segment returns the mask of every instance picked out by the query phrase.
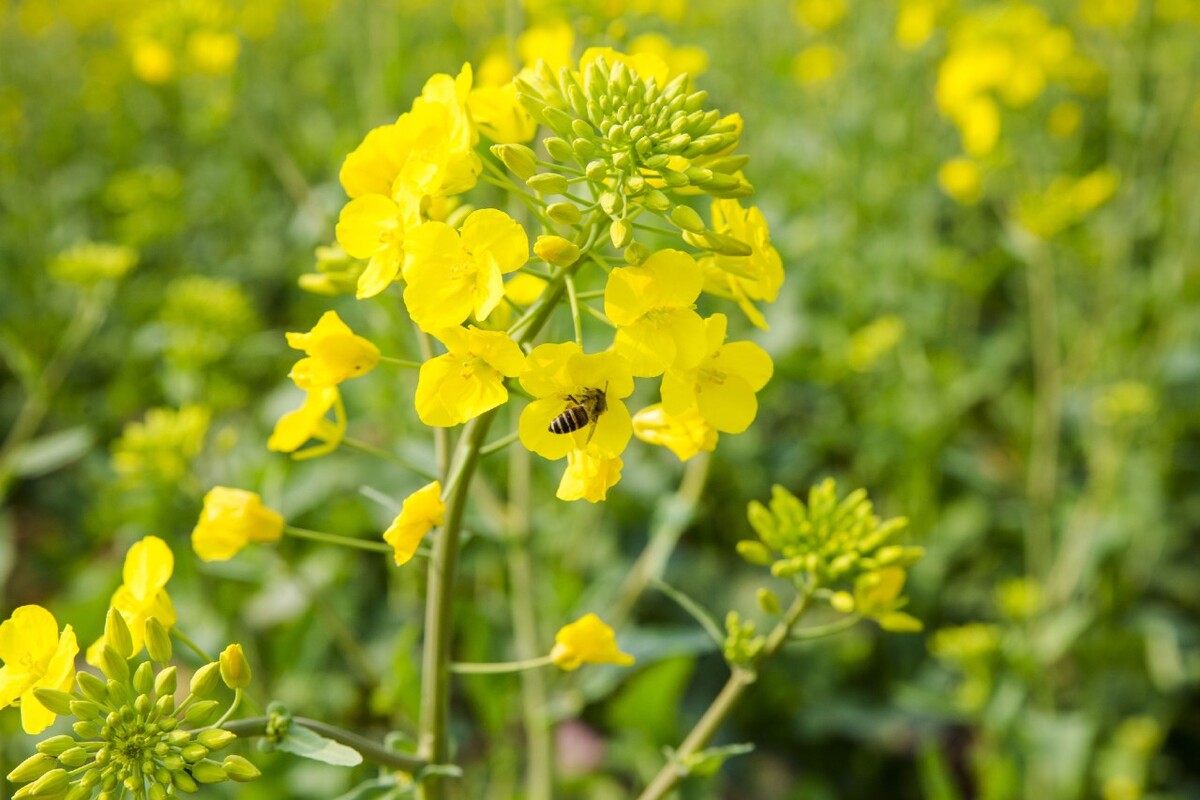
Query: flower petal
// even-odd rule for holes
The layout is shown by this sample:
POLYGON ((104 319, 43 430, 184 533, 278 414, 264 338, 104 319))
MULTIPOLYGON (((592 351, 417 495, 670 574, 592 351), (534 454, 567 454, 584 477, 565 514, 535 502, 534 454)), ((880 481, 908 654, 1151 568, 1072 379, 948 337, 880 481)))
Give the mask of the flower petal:
POLYGON ((155 536, 147 536, 131 547, 126 556, 123 571, 123 583, 140 602, 152 599, 166 584, 173 573, 174 557, 170 548, 163 540, 155 536))
POLYGON ((463 245, 479 264, 493 267, 506 274, 516 270, 527 262, 529 257, 529 241, 525 230, 507 214, 495 209, 480 209, 467 216, 461 229, 463 245))

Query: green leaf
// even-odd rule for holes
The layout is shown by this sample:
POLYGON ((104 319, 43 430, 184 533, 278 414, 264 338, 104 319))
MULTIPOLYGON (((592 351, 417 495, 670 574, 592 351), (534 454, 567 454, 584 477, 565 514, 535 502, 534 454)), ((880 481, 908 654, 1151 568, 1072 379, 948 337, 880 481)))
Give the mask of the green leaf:
POLYGON ((729 758, 749 753, 755 749, 753 743, 741 743, 709 748, 681 760, 680 762, 686 769, 689 775, 704 777, 713 776, 729 758))
POLYGON ((313 731, 293 723, 283 738, 276 745, 277 749, 305 758, 337 766, 353 767, 362 764, 363 758, 360 753, 352 748, 321 736, 313 731))
POLYGON ((94 438, 90 429, 83 425, 43 436, 25 444, 18 452, 13 472, 20 477, 35 477, 55 471, 83 457, 93 445, 94 438))
MULTIPOLYGON (((393 796, 400 796, 395 794, 398 785, 396 776, 390 774, 362 782, 345 793, 339 796, 334 800, 367 800, 372 797, 376 800, 380 800, 384 797, 393 796)), ((404 793, 411 794, 411 787, 404 787, 404 793)))

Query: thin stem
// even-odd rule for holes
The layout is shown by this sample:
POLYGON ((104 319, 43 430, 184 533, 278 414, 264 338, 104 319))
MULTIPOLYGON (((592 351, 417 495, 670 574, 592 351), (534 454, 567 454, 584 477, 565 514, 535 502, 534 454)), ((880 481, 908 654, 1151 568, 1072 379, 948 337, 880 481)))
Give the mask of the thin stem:
POLYGON ((170 630, 170 634, 195 653, 206 663, 210 663, 216 660, 209 655, 192 640, 176 627, 172 626, 170 630))
POLYGON ((706 746, 741 698, 747 688, 756 681, 758 667, 777 652, 787 640, 792 628, 805 612, 813 593, 810 586, 798 595, 783 617, 770 632, 762 650, 751 666, 735 666, 726 684, 686 737, 670 761, 663 766, 644 791, 638 796, 638 800, 662 800, 688 773, 686 763, 706 746))
POLYGON ((222 716, 214 723, 207 727, 212 728, 221 728, 230 718, 239 706, 241 702, 243 694, 242 689, 235 689, 234 700, 222 716))
POLYGON ((588 290, 590 291, 577 292, 575 297, 579 300, 587 300, 603 298, 605 295, 605 290, 588 290))
POLYGON ((565 279, 565 283, 574 330, 575 340, 578 345, 583 346, 582 326, 580 317, 579 306, 574 283, 573 278, 568 274, 565 279))
POLYGON ((826 637, 852 628, 864 618, 860 614, 851 615, 822 625, 817 625, 791 630, 790 639, 795 642, 813 640, 826 637))
POLYGON ((384 459, 403 467, 416 474, 429 480, 436 480, 440 476, 430 469, 387 450, 357 439, 349 438, 342 438, 342 444, 347 447, 374 456, 384 459))
POLYGON ((480 455, 483 456, 489 455, 504 449, 515 442, 519 439, 519 431, 514 431, 502 437, 487 444, 480 448, 480 455))
POLYGON ((618 327, 601 312, 590 305, 585 304, 581 307, 595 318, 604 324, 609 327, 615 328, 618 327))
POLYGON ((408 369, 420 369, 423 363, 414 361, 390 357, 381 355, 379 358, 380 362, 408 369))
MULTIPOLYGON (((365 758, 384 767, 415 773, 428 766, 429 762, 417 756, 391 750, 381 744, 354 733, 320 721, 299 717, 291 717, 291 723, 307 729, 352 748, 358 752, 365 758)), ((263 716, 227 722, 222 728, 244 738, 265 736, 272 717, 263 716)))
MULTIPOLYGON (((435 477, 444 481, 447 473, 449 452, 449 436, 447 428, 437 427, 434 430, 435 459, 436 469, 435 477)), ((414 321, 414 328, 423 360, 428 361, 434 357, 432 337, 417 326, 414 321)))
POLYGON ((539 668, 553 663, 549 655, 516 661, 482 663, 454 662, 449 665, 450 672, 460 674, 506 674, 539 668))
POLYGON ((294 526, 284 526, 284 533, 294 537, 329 544, 389 554, 393 553, 393 547, 385 542, 381 542, 299 528, 294 526))

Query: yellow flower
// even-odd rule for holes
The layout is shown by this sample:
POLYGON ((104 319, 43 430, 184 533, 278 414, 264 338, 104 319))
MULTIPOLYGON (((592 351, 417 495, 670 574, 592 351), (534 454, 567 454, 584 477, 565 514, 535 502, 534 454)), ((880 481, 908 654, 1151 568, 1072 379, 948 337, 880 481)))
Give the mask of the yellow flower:
POLYGON ((583 450, 575 449, 568 454, 568 463, 556 493, 557 498, 566 501, 585 499, 589 502, 594 503, 605 500, 608 490, 620 480, 623 463, 621 458, 595 457, 583 450))
POLYGON ((407 227, 417 221, 418 215, 411 205, 406 209, 387 196, 380 194, 365 194, 354 199, 342 209, 335 230, 337 241, 347 253, 354 258, 369 259, 367 267, 358 278, 356 295, 360 300, 377 295, 389 286, 400 274, 405 255, 404 240, 407 227))
POLYGON ((536 398, 522 411, 518 428, 520 440, 526 448, 550 460, 561 459, 573 450, 586 449, 598 457, 614 458, 621 454, 632 435, 632 421, 623 399, 633 393, 634 383, 627 361, 613 351, 585 355, 578 344, 569 342, 560 344, 549 343, 538 346, 527 356, 525 368, 520 377, 521 385, 536 398), (569 408, 585 405, 587 399, 596 397, 603 392, 604 410, 579 428, 571 433, 557 434, 549 430, 551 422, 569 408))
POLYGON ((1074 101, 1060 101, 1052 109, 1047 119, 1047 129, 1054 138, 1065 139, 1073 135, 1080 125, 1083 117, 1082 107, 1074 101))
POLYGON ((384 540, 394 548, 394 556, 396 565, 403 565, 413 557, 421 541, 431 528, 443 524, 446 507, 441 497, 442 491, 440 482, 434 481, 409 495, 403 502, 401 511, 383 535, 384 540))
POLYGON ((212 76, 228 75, 232 71, 237 59, 240 45, 238 38, 230 33, 221 33, 209 31, 196 31, 189 35, 187 42, 187 51, 190 62, 198 72, 212 76))
POLYGON ((274 510, 264 507, 258 494, 245 490, 216 486, 206 494, 199 520, 192 533, 192 546, 198 556, 205 561, 228 560, 250 542, 274 542, 281 537, 284 524, 284 517, 274 510))
POLYGON ((0 709, 20 702, 22 729, 29 735, 39 734, 54 722, 56 715, 37 700, 33 690, 41 687, 68 692, 73 684, 75 669, 75 657, 79 650, 73 629, 69 624, 59 633, 58 624, 50 612, 38 605, 25 605, 15 609, 9 619, 0 624, 0 669, 0 709))
POLYGON ((784 276, 781 258, 770 242, 770 236, 766 220, 757 207, 744 208, 734 199, 716 199, 712 205, 712 230, 731 236, 750 246, 753 252, 747 256, 733 256, 717 254, 702 259, 700 263, 704 271, 704 290, 712 294, 733 299, 756 327, 767 329, 766 320, 751 301, 775 302, 783 282, 784 276))
POLYGON ((973 99, 962 106, 954 116, 954 120, 959 129, 963 147, 971 156, 980 157, 987 155, 993 151, 999 139, 1001 127, 1001 119, 998 106, 990 97, 982 96, 973 99))
POLYGON ((335 311, 327 311, 308 333, 287 332, 286 337, 291 348, 303 351, 309 356, 295 363, 289 375, 299 388, 307 390, 330 387, 350 378, 361 376, 375 367, 380 355, 378 348, 366 338, 354 334, 335 311))
POLYGON ((667 38, 659 34, 650 33, 639 36, 630 41, 628 50, 631 56, 636 57, 648 54, 660 58, 668 66, 668 77, 672 78, 680 74, 686 74, 695 79, 707 70, 709 61, 708 54, 702 47, 688 46, 674 47, 667 38))
POLYGON ((794 12, 800 23, 817 32, 827 31, 836 25, 844 18, 847 9, 845 0, 795 0, 793 7, 794 12))
POLYGON ((415 398, 416 408, 421 421, 428 426, 445 427, 458 425, 508 401, 508 393, 503 383, 505 377, 516 377, 524 367, 525 358, 518 344, 502 332, 487 331, 472 326, 468 328, 454 327, 437 331, 433 334, 447 347, 449 353, 428 360, 421 366, 415 398))
POLYGON ((663 250, 653 254, 640 266, 615 269, 611 272, 605 290, 605 314, 618 327, 612 348, 627 359, 633 375, 639 377, 656 377, 676 363, 684 367, 692 366, 702 357, 704 336, 703 321, 693 309, 702 287, 703 275, 691 255, 677 250, 663 250))
POLYGON ((175 59, 173 53, 163 43, 153 40, 144 40, 136 43, 133 48, 132 57, 133 72, 144 82, 154 84, 162 84, 171 80, 175 72, 175 59))
POLYGON ((695 404, 704 419, 718 431, 728 433, 739 433, 745 430, 757 414, 756 394, 769 380, 773 371, 772 359, 757 345, 750 342, 736 342, 724 344, 728 319, 722 314, 715 314, 705 321, 707 355, 693 369, 667 370, 662 383, 663 406, 667 413, 678 416, 695 404))
POLYGON ((540 60, 544 61, 550 68, 556 71, 562 67, 571 65, 574 42, 574 31, 571 25, 564 21, 559 20, 551 23, 536 25, 523 32, 517 40, 517 52, 525 64, 533 64, 540 60))
POLYGON ((607 625, 594 613, 590 613, 562 628, 556 633, 555 644, 550 654, 553 663, 562 669, 569 671, 577 669, 584 664, 599 664, 608 663, 626 666, 634 664, 634 657, 619 650, 612 628, 607 625))
POLYGON ((947 5, 947 0, 901 0, 897 16, 895 32, 896 39, 904 49, 913 50, 918 49, 932 37, 938 17, 947 5))
POLYGON ((638 438, 649 443, 666 447, 682 461, 687 461, 701 451, 710 452, 715 449, 719 434, 704 418, 694 405, 675 415, 667 414, 662 404, 654 404, 638 412, 633 418, 633 432, 638 438))
POLYGON ((834 45, 819 43, 805 48, 795 56, 792 66, 792 74, 796 81, 805 85, 815 85, 828 82, 841 74, 845 66, 845 57, 842 51, 834 45))
MULTIPOLYGON (((176 613, 165 587, 173 572, 174 556, 168 545, 158 537, 146 536, 130 548, 126 556, 123 569, 123 583, 112 596, 110 606, 120 612, 129 630, 135 655, 143 648, 146 622, 150 618, 154 618, 166 628, 170 628, 176 623, 176 613)), ((103 636, 87 649, 87 662, 95 667, 100 665, 100 653, 106 641, 103 636)))
POLYGON ((504 294, 503 275, 518 270, 529 258, 529 241, 524 229, 506 213, 493 209, 482 209, 469 214, 458 233, 442 222, 428 222, 411 231, 406 241, 407 258, 404 268, 405 288, 404 297, 410 316, 424 330, 430 332, 459 325, 473 314, 477 320, 484 320, 501 301, 504 294))
POLYGON ((856 578, 854 592, 854 606, 858 613, 875 620, 886 630, 899 633, 908 632, 919 632, 924 625, 916 618, 900 610, 907 602, 907 598, 901 597, 906 577, 904 569, 897 567, 886 567, 877 571, 863 574, 856 578))
POLYGON ((305 401, 300 408, 285 414, 278 421, 267 443, 268 449, 275 452, 293 453, 293 457, 299 459, 316 457, 332 451, 339 445, 344 436, 346 428, 346 416, 337 386, 330 387, 312 390, 306 393, 305 401), (298 449, 309 439, 316 439, 322 443, 302 451, 298 449), (329 420, 326 416, 332 407, 335 420, 329 420))
POLYGON ((982 174, 977 162, 969 158, 960 157, 948 160, 941 165, 938 172, 938 183, 942 190, 949 196, 962 205, 973 205, 979 201, 982 195, 982 174))
POLYGON ((625 54, 617 51, 610 47, 590 47, 585 50, 579 60, 579 70, 581 75, 591 62, 602 57, 610 67, 618 63, 623 64, 643 79, 654 78, 660 87, 669 82, 670 70, 665 60, 656 53, 646 51, 636 54, 625 54))
POLYGON ((1120 174, 1110 167, 1103 167, 1077 179, 1069 176, 1061 176, 1052 181, 1044 192, 1024 194, 1018 201, 1017 218, 1026 229, 1040 238, 1049 238, 1081 220, 1112 197, 1120 181, 1120 174))
POLYGON ((511 82, 500 86, 487 86, 474 89, 469 96, 468 105, 473 118, 482 133, 494 142, 499 144, 527 142, 533 140, 538 124, 518 100, 516 86, 511 82))

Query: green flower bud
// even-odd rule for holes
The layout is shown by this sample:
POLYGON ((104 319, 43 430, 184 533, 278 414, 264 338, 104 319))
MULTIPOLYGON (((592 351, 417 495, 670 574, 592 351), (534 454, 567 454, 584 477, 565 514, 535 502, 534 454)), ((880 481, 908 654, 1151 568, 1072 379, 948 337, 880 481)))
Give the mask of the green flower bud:
POLYGON ((543 112, 542 117, 548 127, 561 136, 567 136, 571 135, 573 131, 572 124, 573 120, 571 116, 558 108, 551 106, 547 106, 543 112))
POLYGON ((853 595, 846 591, 838 591, 831 596, 829 601, 832 608, 840 613, 847 614, 852 613, 855 608, 855 601, 853 595))
POLYGON ((182 757, 176 754, 171 754, 164 757, 162 761, 164 768, 173 773, 176 773, 184 768, 185 763, 182 757))
POLYGON ((73 724, 72 728, 78 738, 88 740, 97 739, 101 738, 101 726, 95 722, 91 721, 80 721, 73 724))
POLYGON ((52 798, 66 793, 69 786, 69 777, 66 770, 59 768, 47 772, 32 783, 24 787, 14 794, 14 799, 19 798, 52 798))
POLYGON ((154 690, 154 671, 151 662, 147 661, 143 661, 138 666, 134 672, 132 681, 135 689, 139 694, 151 694, 154 690))
POLYGON ((691 144, 691 137, 685 133, 680 133, 669 139, 664 145, 662 149, 666 152, 673 155, 678 155, 691 144))
POLYGON ((173 695, 177 688, 177 671, 175 666, 168 666, 159 672, 156 677, 154 683, 154 693, 159 696, 169 695, 173 695))
POLYGON ((145 623, 145 643, 147 651, 153 661, 164 664, 170 661, 172 654, 172 646, 168 630, 157 618, 151 617, 145 623))
POLYGON ((573 225, 579 222, 581 218, 581 214, 577 206, 569 202, 559 202, 548 205, 546 211, 547 215, 552 219, 557 222, 568 225, 573 225))
POLYGON ((543 140, 543 144, 551 158, 559 162, 566 162, 575 160, 575 154, 570 145, 566 140, 558 137, 548 137, 543 140))
POLYGON ((631 155, 626 151, 618 151, 612 155, 612 163, 617 169, 623 172, 627 172, 633 167, 633 160, 631 155))
POLYGON ((167 717, 158 721, 158 724, 161 730, 165 732, 170 732, 174 730, 179 722, 173 717, 167 717))
POLYGON ((604 154, 604 152, 598 145, 587 139, 581 138, 577 138, 572 141, 572 149, 577 156, 582 159, 591 159, 604 154))
POLYGON ((599 201, 602 210, 609 216, 614 218, 622 216, 625 210, 625 202, 623 197, 615 192, 611 191, 605 191, 600 194, 599 201))
POLYGON ((174 786, 182 792, 193 793, 197 792, 199 787, 196 781, 193 777, 186 772, 180 771, 175 771, 172 777, 172 782, 174 786))
POLYGON ((134 708, 138 715, 145 717, 153 706, 153 703, 148 695, 144 694, 139 694, 134 701, 134 708))
POLYGON ((645 179, 641 174, 636 174, 629 177, 626 182, 625 187, 626 194, 633 195, 638 195, 645 191, 646 185, 645 179))
POLYGON ((65 796, 65 800, 90 800, 93 794, 91 786, 85 786, 81 783, 73 786, 65 796))
POLYGON ((229 644, 219 657, 220 672, 223 682, 231 689, 240 689, 245 688, 251 683, 251 669, 246 659, 241 644, 229 644))
POLYGON ((67 716, 71 714, 70 705, 75 698, 71 694, 57 690, 43 687, 34 689, 35 696, 39 702, 49 710, 60 716, 67 716))
POLYGON ((220 710, 220 705, 219 701, 213 700, 206 700, 195 703, 188 707, 185 713, 185 719, 189 725, 196 727, 205 725, 213 721, 217 717, 220 710))
POLYGON ((749 156, 743 155, 730 155, 706 162, 705 166, 712 170, 715 173, 732 174, 744 168, 749 161, 749 156))
POLYGON ((56 766, 56 757, 42 753, 36 753, 23 761, 7 775, 7 781, 14 783, 26 783, 37 780, 47 773, 56 766))
POLYGON ((175 700, 173 695, 164 695, 159 697, 155 704, 155 709, 159 717, 164 717, 171 716, 175 710, 175 700))
POLYGON ((70 703, 69 711, 70 715, 82 720, 96 720, 100 718, 103 712, 102 707, 90 700, 77 700, 70 703))
POLYGON ((101 671, 111 680, 123 683, 129 680, 130 674, 128 663, 111 645, 106 644, 101 648, 100 664, 101 671))
POLYGON ((118 708, 128 705, 132 700, 132 696, 130 690, 125 682, 111 679, 106 683, 106 693, 112 705, 118 708))
POLYGON ((261 772, 248 760, 241 756, 235 755, 231 755, 224 757, 223 766, 230 778, 238 782, 248 782, 256 779, 261 776, 261 772))
POLYGON ((586 165, 585 174, 588 180, 597 183, 603 182, 608 177, 608 164, 602 160, 593 160, 586 165))
POLYGON ((559 266, 567 266, 573 263, 579 258, 580 248, 572 242, 562 237, 553 235, 540 235, 536 241, 533 248, 535 254, 545 262, 559 266))
POLYGON ((568 191, 569 186, 568 182, 563 176, 553 173, 541 173, 531 177, 526 180, 526 184, 537 193, 542 194, 563 194, 568 191))
POLYGON ((688 180, 684 174, 667 168, 659 168, 659 174, 667 186, 673 188, 678 188, 688 185, 688 180))
POLYGON ((583 139, 594 143, 597 137, 597 132, 591 124, 582 119, 577 119, 572 122, 572 131, 577 139, 583 139))
POLYGON ((190 682, 190 692, 197 697, 204 698, 211 694, 216 688, 220 679, 220 666, 218 662, 212 662, 199 668, 193 675, 190 682))
POLYGON ((104 640, 106 645, 111 647, 122 659, 129 659, 133 654, 133 644, 131 634, 123 615, 116 608, 110 608, 106 616, 104 632, 104 640))
POLYGON ((226 730, 218 728, 203 730, 197 734, 196 740, 211 751, 219 750, 227 746, 238 738, 235 734, 226 730))
POLYGON ((223 782, 230 778, 224 767, 216 762, 208 760, 204 760, 194 764, 191 768, 191 774, 199 784, 211 784, 223 782))
POLYGON ((625 262, 633 266, 642 264, 651 254, 648 247, 640 243, 635 241, 626 248, 623 255, 625 262))
POLYGON ((749 563, 762 566, 770 564, 773 561, 771 552, 768 547, 761 542, 752 540, 741 540, 736 545, 736 549, 739 555, 749 563))
POLYGON ((193 742, 181 749, 180 755, 185 762, 192 763, 199 761, 207 757, 209 753, 208 748, 197 742, 193 742))
POLYGON ((672 209, 670 216, 671 222, 681 229, 700 234, 706 230, 704 222, 697 212, 689 206, 680 205, 672 209))
POLYGON ((651 169, 660 169, 666 166, 670 160, 670 156, 664 153, 660 153, 647 157, 643 162, 645 166, 651 169))
POLYGON ((169 796, 166 790, 159 784, 157 783, 151 785, 148 791, 148 800, 164 800, 169 796))
POLYGON ((699 109, 704 103, 708 96, 707 91, 701 90, 689 95, 686 99, 684 105, 684 110, 690 113, 699 109))
POLYGON ((624 220, 614 220, 610 227, 610 237, 614 247, 619 249, 624 248, 632 242, 634 233, 632 224, 624 220))
POLYGON ((498 144, 491 147, 491 151, 513 174, 522 179, 527 179, 535 174, 537 169, 536 156, 529 147, 519 144, 498 144))
POLYGON ((665 212, 671 205, 670 201, 666 194, 657 189, 651 189, 642 199, 641 203, 654 212, 665 212))
POLYGON ((781 605, 778 596, 768 588, 760 587, 757 591, 756 597, 759 607, 766 613, 772 615, 778 615, 781 611, 781 605))
POLYGON ((66 751, 60 755, 58 760, 66 767, 74 768, 79 767, 86 763, 90 757, 87 751, 80 747, 76 746, 66 751))
POLYGON ((72 737, 65 734, 60 734, 47 739, 39 743, 36 748, 39 753, 51 756, 56 757, 77 744, 76 740, 72 737))

